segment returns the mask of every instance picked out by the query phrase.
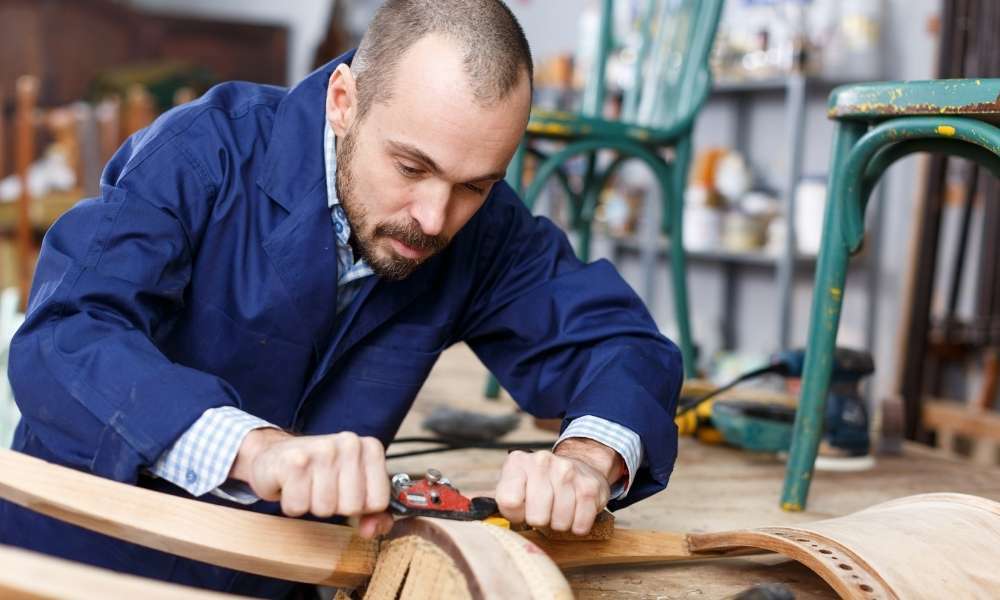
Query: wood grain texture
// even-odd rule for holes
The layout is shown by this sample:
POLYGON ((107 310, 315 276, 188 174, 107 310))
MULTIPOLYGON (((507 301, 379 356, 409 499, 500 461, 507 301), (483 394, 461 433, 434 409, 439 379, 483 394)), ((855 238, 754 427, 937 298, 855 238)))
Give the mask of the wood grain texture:
MULTIPOLYGON (((417 537, 428 542, 444 553, 463 575, 472 599, 502 598, 536 600, 570 600, 573 596, 567 582, 552 560, 533 543, 510 531, 496 526, 478 522, 465 522, 423 518, 410 518, 397 521, 389 537, 395 540, 417 537)), ((410 600, 405 592, 408 579, 400 598, 410 600)), ((372 586, 378 582, 373 579, 372 586)))
POLYGON ((145 600, 218 600, 244 598, 238 596, 207 591, 109 571, 10 547, 0 546, 0 598, 10 598, 104 600, 111 598, 141 598, 145 600))
POLYGON ((93 476, 8 450, 0 450, 0 496, 34 511, 127 541, 208 563, 276 578, 341 587, 355 587, 367 581, 374 568, 377 549, 376 543, 360 539, 350 527, 259 514, 244 510, 228 508, 160 493, 93 476))
POLYGON ((597 515, 590 531, 586 535, 579 536, 570 531, 557 531, 547 527, 533 528, 549 540, 574 541, 595 541, 612 539, 615 529, 615 518, 613 513, 606 509, 597 514, 597 515))
POLYGON ((538 531, 526 531, 521 534, 544 551, 560 569, 570 571, 584 568, 665 564, 676 562, 701 560, 726 556, 744 556, 764 553, 764 549, 742 548, 730 551, 708 554, 692 552, 686 534, 664 531, 617 529, 609 540, 572 540, 547 538, 538 531))
POLYGON ((414 535, 408 535, 387 541, 382 546, 376 568, 365 594, 364 600, 440 600, 473 600, 465 576, 447 553, 430 541, 414 535))
POLYGON ((700 557, 690 552, 685 534, 668 532, 617 529, 610 540, 573 540, 551 539, 536 531, 527 531, 520 534, 526 539, 531 541, 545 552, 563 570, 600 566, 648 564, 692 560, 700 557))
POLYGON ((931 430, 947 430, 977 439, 988 440, 994 442, 1000 442, 1000 417, 992 412, 980 412, 972 410, 959 403, 928 398, 924 400, 922 412, 924 426, 931 430))
POLYGON ((781 553, 803 563, 819 575, 843 598, 874 600, 904 598, 994 598, 1000 588, 1000 575, 996 567, 1000 562, 1000 503, 970 495, 941 493, 912 496, 883 503, 847 516, 793 527, 773 527, 733 532, 690 535, 689 542, 694 552, 728 551, 748 547, 759 548, 781 553))

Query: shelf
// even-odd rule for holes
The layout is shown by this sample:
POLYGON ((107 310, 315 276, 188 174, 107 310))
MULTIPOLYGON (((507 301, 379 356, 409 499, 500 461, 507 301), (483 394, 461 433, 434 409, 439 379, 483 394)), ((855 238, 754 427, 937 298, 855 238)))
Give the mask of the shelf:
MULTIPOLYGON (((721 249, 719 250, 687 250, 685 254, 689 262, 713 263, 717 264, 763 268, 776 268, 782 257, 762 251, 743 252, 721 249)), ((634 240, 618 239, 611 242, 613 250, 615 256, 638 256, 642 251, 640 244, 634 240)), ((816 255, 797 254, 795 258, 796 269, 802 268, 813 269, 817 260, 816 255)), ((863 252, 851 258, 850 268, 866 268, 868 264, 868 254, 863 252)), ((669 243, 664 241, 659 246, 657 253, 657 260, 668 260, 669 243)))
MULTIPOLYGON (((788 78, 771 78, 756 80, 751 79, 745 80, 715 80, 712 90, 713 94, 725 94, 730 95, 781 92, 785 90, 788 84, 788 78)), ((861 83, 855 80, 838 80, 828 79, 816 76, 810 76, 805 79, 807 89, 818 91, 828 91, 840 85, 856 83, 861 83)))
MULTIPOLYGON (((776 268, 781 256, 760 251, 743 252, 721 249, 719 250, 687 250, 685 254, 689 261, 700 262, 706 262, 769 268, 776 268)), ((616 240, 611 243, 617 255, 638 255, 643 250, 638 242, 631 240, 616 240)), ((811 255, 798 255, 796 259, 796 265, 810 266, 816 262, 816 257, 811 255)), ((666 259, 668 254, 669 246, 667 242, 662 242, 657 251, 657 259, 666 259)))

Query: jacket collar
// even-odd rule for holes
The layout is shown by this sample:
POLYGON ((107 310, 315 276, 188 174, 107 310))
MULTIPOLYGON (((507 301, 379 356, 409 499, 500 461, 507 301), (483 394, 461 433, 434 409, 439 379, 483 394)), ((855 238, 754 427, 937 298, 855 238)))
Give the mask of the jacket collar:
POLYGON ((354 54, 351 50, 316 70, 291 89, 278 106, 270 140, 264 159, 264 167, 256 182, 263 191, 291 213, 299 200, 304 197, 317 185, 325 181, 325 167, 323 159, 323 135, 325 119, 325 100, 328 81, 334 70, 342 63, 350 64, 354 54))

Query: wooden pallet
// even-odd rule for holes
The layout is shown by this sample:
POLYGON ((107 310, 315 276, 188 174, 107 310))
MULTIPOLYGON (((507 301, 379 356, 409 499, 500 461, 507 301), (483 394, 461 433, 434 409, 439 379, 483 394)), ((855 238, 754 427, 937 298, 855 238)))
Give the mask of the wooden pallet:
POLYGON ((991 411, 963 405, 957 402, 927 399, 922 404, 922 423, 924 428, 935 433, 938 447, 953 457, 969 458, 976 464, 994 466, 1000 463, 1000 414, 991 411))

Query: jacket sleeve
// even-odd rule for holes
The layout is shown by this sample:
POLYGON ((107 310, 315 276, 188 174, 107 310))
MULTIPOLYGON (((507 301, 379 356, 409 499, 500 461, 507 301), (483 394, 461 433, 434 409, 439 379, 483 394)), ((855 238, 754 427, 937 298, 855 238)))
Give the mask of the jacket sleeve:
POLYGON ((645 459, 627 496, 608 505, 618 509, 666 487, 677 453, 677 432, 673 417, 683 376, 681 355, 676 346, 662 335, 639 298, 605 259, 584 266, 575 256, 565 234, 546 218, 533 217, 505 184, 500 183, 490 199, 478 224, 483 241, 478 256, 476 292, 462 322, 462 337, 522 407, 536 416, 563 419, 563 429, 577 417, 592 415, 619 424, 639 434, 645 459))
POLYGON ((66 464, 120 481, 135 482, 141 469, 149 467, 207 408, 238 405, 236 392, 219 378, 170 361, 152 341, 169 326, 173 317, 183 308, 191 271, 193 245, 216 191, 202 176, 206 171, 180 141, 166 132, 145 130, 127 141, 103 173, 100 197, 83 201, 60 218, 46 234, 37 265, 26 320, 12 341, 9 372, 16 400, 31 433, 66 464))

